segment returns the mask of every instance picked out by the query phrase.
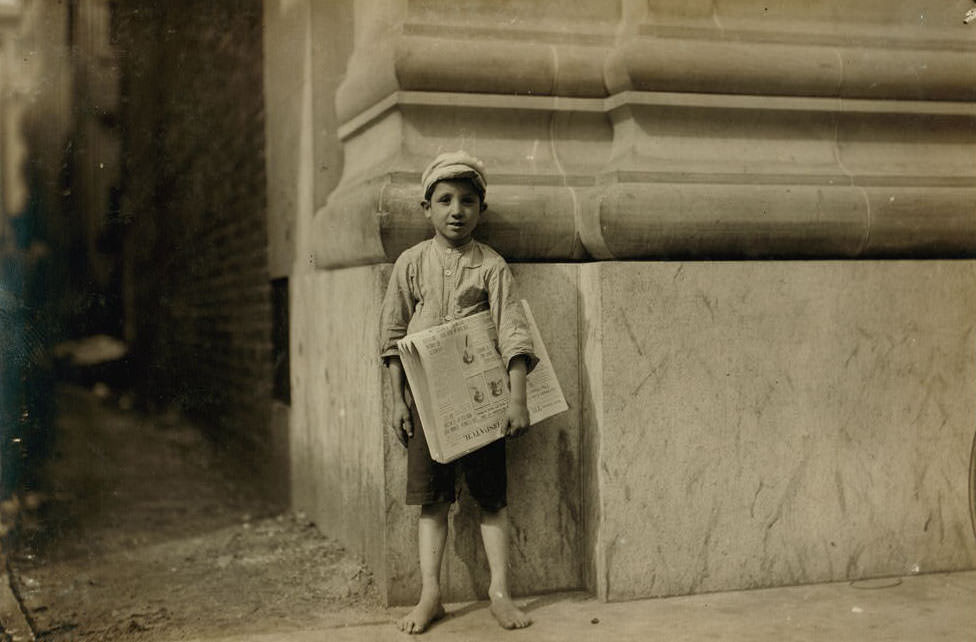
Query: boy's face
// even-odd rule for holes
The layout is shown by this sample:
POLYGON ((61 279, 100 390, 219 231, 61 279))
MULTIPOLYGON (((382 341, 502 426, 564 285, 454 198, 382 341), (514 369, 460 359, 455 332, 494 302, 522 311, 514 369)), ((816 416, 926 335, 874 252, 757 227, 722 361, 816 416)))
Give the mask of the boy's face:
POLYGON ((426 216, 435 229, 435 234, 452 247, 458 247, 468 242, 479 222, 481 214, 486 207, 470 180, 461 179, 441 181, 435 184, 430 200, 421 202, 426 216))

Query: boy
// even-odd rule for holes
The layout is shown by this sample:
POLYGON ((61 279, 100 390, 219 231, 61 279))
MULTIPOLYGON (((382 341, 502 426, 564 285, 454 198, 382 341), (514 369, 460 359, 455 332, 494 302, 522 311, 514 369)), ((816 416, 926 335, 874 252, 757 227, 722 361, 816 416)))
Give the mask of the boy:
POLYGON ((455 499, 455 468, 463 471, 470 492, 481 508, 481 533, 491 573, 489 592, 492 613, 503 628, 524 628, 532 621, 515 606, 509 594, 507 576, 509 532, 506 491, 505 440, 498 440, 447 465, 432 461, 416 411, 408 401, 408 390, 395 342, 408 334, 489 309, 498 330, 499 350, 509 370, 511 395, 507 415, 506 437, 517 437, 529 427, 524 378, 537 362, 528 328, 509 269, 503 258, 487 246, 471 238, 485 208, 486 179, 483 163, 463 152, 440 154, 422 174, 424 214, 434 227, 434 237, 405 250, 395 263, 383 305, 381 327, 381 355, 387 364, 394 402, 389 426, 408 451, 407 474, 407 504, 422 505, 418 528, 422 592, 417 606, 397 624, 406 633, 420 633, 445 613, 440 596, 439 575, 446 540, 450 505, 455 499))

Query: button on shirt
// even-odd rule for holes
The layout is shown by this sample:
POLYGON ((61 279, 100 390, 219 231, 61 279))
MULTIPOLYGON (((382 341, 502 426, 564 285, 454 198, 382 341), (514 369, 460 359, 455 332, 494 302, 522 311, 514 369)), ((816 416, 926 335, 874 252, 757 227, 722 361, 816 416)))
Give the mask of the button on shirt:
POLYGON ((382 359, 397 354, 396 342, 403 336, 490 309, 498 334, 499 349, 506 367, 513 356, 526 355, 530 370, 537 363, 529 330, 510 269, 502 257, 490 247, 474 240, 459 248, 446 248, 430 238, 404 251, 395 263, 382 308, 380 346, 382 359))

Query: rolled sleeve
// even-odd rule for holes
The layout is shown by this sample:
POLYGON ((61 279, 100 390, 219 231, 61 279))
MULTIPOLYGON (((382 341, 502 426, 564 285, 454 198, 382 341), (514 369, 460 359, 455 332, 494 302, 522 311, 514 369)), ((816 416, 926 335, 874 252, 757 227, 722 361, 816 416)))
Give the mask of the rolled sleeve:
POLYGON ((515 357, 522 356, 526 359, 527 371, 531 372, 538 362, 533 343, 531 334, 510 268, 504 262, 498 269, 492 270, 489 279, 489 300, 491 312, 498 332, 498 347, 507 369, 515 357))

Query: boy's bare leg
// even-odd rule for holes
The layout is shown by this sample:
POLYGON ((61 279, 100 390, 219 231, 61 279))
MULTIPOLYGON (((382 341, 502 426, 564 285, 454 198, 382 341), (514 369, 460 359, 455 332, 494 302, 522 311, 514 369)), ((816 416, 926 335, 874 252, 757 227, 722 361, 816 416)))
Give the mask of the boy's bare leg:
POLYGON ((494 512, 482 511, 481 530, 484 545, 489 564, 491 576, 489 595, 491 603, 490 611, 502 627, 508 629, 525 628, 533 622, 526 614, 516 607, 510 596, 507 576, 509 552, 509 524, 507 507, 494 512))
POLYGON ((422 506, 421 513, 418 524, 419 556, 422 579, 422 592, 417 605, 398 622, 398 628, 404 632, 416 634, 424 632, 430 623, 444 616, 445 612, 442 603, 439 583, 441 564, 447 536, 447 521, 450 503, 439 503, 422 506))

